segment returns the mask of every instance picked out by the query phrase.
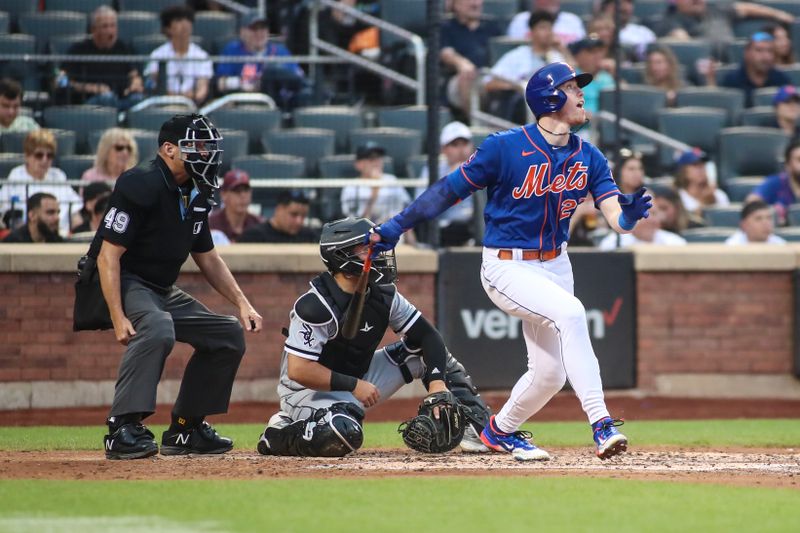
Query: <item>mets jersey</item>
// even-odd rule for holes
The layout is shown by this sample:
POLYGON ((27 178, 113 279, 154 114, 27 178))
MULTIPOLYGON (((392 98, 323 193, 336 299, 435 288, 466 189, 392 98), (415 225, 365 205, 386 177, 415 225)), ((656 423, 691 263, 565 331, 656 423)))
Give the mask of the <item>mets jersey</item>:
POLYGON ((535 124, 529 124, 522 127, 496 133, 488 137, 468 161, 445 178, 459 197, 464 198, 478 189, 487 189, 487 204, 484 211, 485 227, 484 246, 494 248, 520 248, 547 251, 559 248, 568 238, 570 218, 579 204, 591 193, 597 206, 604 200, 619 194, 606 159, 596 147, 574 134, 569 134, 569 141, 564 147, 552 147, 542 136, 535 124))

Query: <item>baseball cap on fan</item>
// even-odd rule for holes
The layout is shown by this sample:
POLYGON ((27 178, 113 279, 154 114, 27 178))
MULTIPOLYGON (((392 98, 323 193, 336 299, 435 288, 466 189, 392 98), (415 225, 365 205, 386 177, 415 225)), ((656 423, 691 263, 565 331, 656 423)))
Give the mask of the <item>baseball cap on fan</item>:
POLYGON ((773 105, 777 105, 780 103, 785 103, 791 101, 795 101, 800 102, 800 94, 795 86, 791 85, 784 85, 778 89, 773 98, 773 105))
POLYGON ((225 174, 221 188, 222 191, 228 191, 240 188, 245 188, 250 189, 250 182, 249 175, 246 171, 238 169, 232 169, 225 174))
POLYGON ((472 133, 468 126, 461 122, 457 121, 453 121, 444 126, 440 134, 440 145, 444 146, 448 145, 454 141, 460 139, 464 139, 470 141, 472 140, 472 133))
POLYGON ((708 161, 708 157, 701 149, 697 148, 693 148, 684 152, 677 158, 676 162, 676 166, 679 167, 708 161))
POLYGON ((356 152, 356 160, 369 159, 376 157, 381 157, 386 155, 386 149, 376 142, 372 141, 367 141, 367 142, 357 147, 356 152))
POLYGON ((266 17, 262 15, 256 10, 255 10, 242 17, 241 22, 241 27, 246 27, 252 29, 260 27, 267 27, 268 22, 266 17))

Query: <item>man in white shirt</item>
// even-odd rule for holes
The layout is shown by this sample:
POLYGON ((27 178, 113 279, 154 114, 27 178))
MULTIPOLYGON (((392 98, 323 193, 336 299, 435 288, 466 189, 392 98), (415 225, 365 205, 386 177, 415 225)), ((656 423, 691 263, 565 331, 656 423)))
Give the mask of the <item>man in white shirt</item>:
POLYGON ((511 21, 507 30, 507 36, 514 39, 527 39, 529 31, 529 20, 531 13, 540 10, 548 11, 556 17, 553 28, 554 33, 560 40, 562 45, 566 45, 585 36, 586 32, 583 22, 576 14, 560 10, 561 3, 560 0, 531 0, 531 10, 522 12, 516 15, 511 21))
MULTIPOLYGON (((198 104, 204 103, 208 96, 209 82, 213 74, 213 65, 211 61, 183 61, 179 59, 205 59, 209 56, 203 49, 191 42, 194 14, 190 7, 182 5, 175 5, 164 9, 161 13, 162 30, 168 38, 168 42, 155 49, 150 55, 153 60, 176 59, 166 63, 166 72, 167 76, 166 85, 167 94, 188 96, 198 104)), ((159 72, 159 61, 151 61, 145 69, 145 73, 155 85, 159 72)))
POLYGON ((773 233, 774 229, 774 213, 772 207, 762 200, 756 200, 745 204, 741 211, 740 226, 738 230, 725 241, 725 244, 732 245, 742 245, 754 243, 779 244, 786 244, 785 240, 777 236, 773 233))
MULTIPOLYGON (((619 0, 620 11, 619 13, 621 29, 619 33, 619 39, 622 45, 634 47, 637 55, 640 59, 644 59, 647 46, 656 40, 656 36, 654 32, 646 26, 632 22, 633 16, 633 0, 619 0)), ((603 15, 614 18, 614 12, 615 0, 602 0, 599 12, 603 15)))
MULTIPOLYGON (((357 185, 343 188, 341 194, 341 207, 344 214, 355 217, 368 218, 378 223, 386 220, 411 202, 411 198, 407 191, 402 186, 392 186, 374 187, 357 185)), ((370 141, 357 148, 355 166, 359 178, 386 181, 397 181, 396 176, 384 172, 384 157, 386 153, 385 149, 377 143, 370 141)))
POLYGON ((684 206, 688 212, 701 216, 704 208, 714 206, 724 207, 730 204, 729 198, 725 192, 718 188, 709 175, 707 166, 708 156, 697 147, 682 153, 676 160, 675 185, 684 206))

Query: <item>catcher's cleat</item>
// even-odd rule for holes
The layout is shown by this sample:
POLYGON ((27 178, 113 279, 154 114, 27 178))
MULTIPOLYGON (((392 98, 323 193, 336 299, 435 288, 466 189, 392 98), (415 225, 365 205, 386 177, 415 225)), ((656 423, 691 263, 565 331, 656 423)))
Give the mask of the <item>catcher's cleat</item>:
POLYGON ((480 439, 489 449, 500 452, 506 452, 511 453, 516 460, 523 461, 546 461, 550 459, 550 455, 545 451, 537 447, 532 441, 532 433, 525 431, 518 431, 511 433, 502 432, 495 424, 495 417, 491 416, 489 423, 481 432, 480 439))
POLYGON ((268 429, 272 428, 275 429, 280 429, 289 425, 294 422, 289 415, 282 411, 280 411, 272 415, 264 431, 261 435, 257 447, 258 452, 263 455, 272 455, 269 442, 266 435, 268 429))
POLYGON ((211 425, 204 421, 199 426, 183 431, 170 433, 169 429, 162 434, 161 455, 212 454, 221 454, 230 451, 233 447, 233 441, 229 438, 220 436, 211 425))
POLYGON ((104 442, 105 454, 107 459, 136 459, 149 457, 158 454, 158 446, 154 439, 154 434, 141 423, 131 423, 127 424, 123 424, 112 433, 104 437, 104 442))
POLYGON ((460 443, 461 451, 467 453, 485 453, 490 451, 488 447, 482 441, 478 433, 470 423, 466 427, 464 435, 460 443))
POLYGON ((606 417, 592 424, 593 433, 593 437, 597 447, 596 455, 601 459, 606 459, 627 451, 628 442, 626 437, 617 430, 617 426, 623 425, 624 421, 612 419, 610 417, 606 417))

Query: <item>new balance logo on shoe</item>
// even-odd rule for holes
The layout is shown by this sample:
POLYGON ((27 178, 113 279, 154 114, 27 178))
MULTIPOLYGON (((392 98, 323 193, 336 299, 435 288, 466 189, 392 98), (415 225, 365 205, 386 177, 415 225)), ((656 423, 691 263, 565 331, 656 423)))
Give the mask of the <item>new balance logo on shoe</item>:
POLYGON ((188 445, 189 441, 190 434, 188 433, 180 433, 175 436, 176 444, 188 445))
POLYGON ((113 439, 109 439, 105 444, 106 450, 112 450, 114 444, 114 440, 113 439))

